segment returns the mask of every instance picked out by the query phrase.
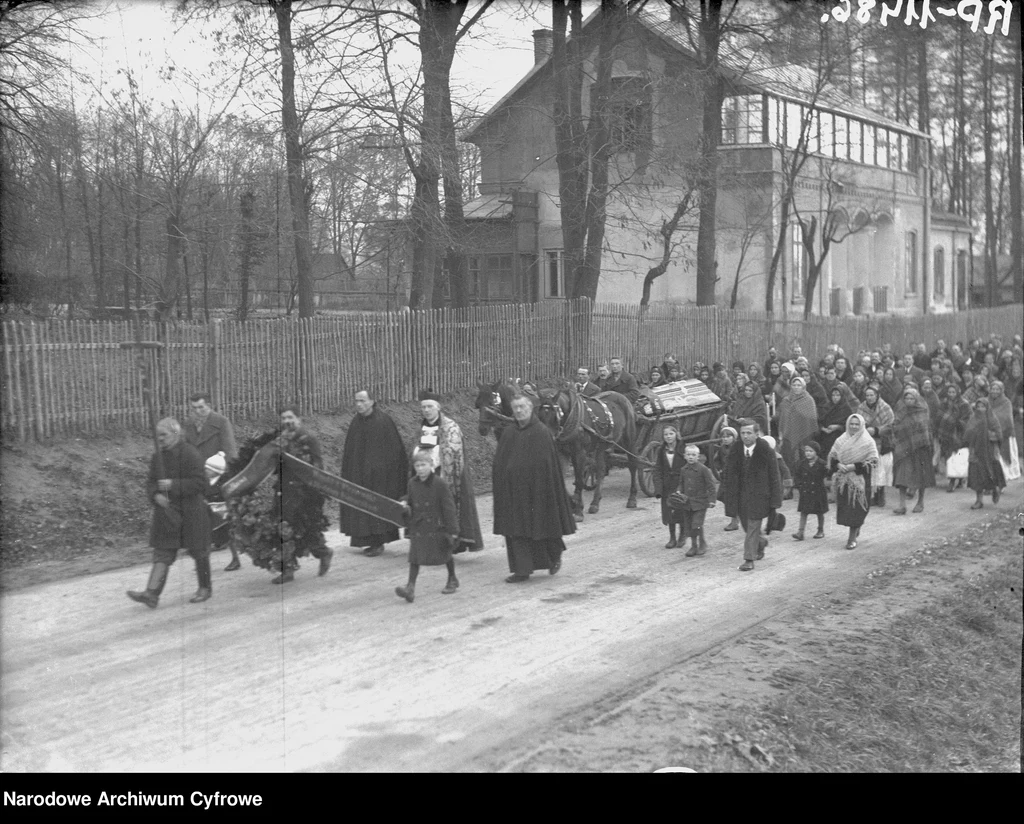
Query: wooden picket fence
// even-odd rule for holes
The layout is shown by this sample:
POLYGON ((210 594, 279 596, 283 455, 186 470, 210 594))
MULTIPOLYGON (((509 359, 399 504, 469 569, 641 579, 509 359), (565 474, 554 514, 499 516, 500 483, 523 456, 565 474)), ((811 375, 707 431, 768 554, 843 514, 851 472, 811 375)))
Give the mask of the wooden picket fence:
POLYGON ((353 394, 364 387, 384 401, 410 402, 424 386, 444 394, 473 389, 478 381, 510 376, 533 380, 572 376, 579 365, 595 366, 613 356, 622 357, 628 370, 641 374, 671 351, 685 367, 695 362, 763 361, 769 344, 784 352, 796 340, 811 357, 835 341, 850 354, 888 342, 900 353, 913 341, 966 340, 998 331, 1006 340, 1024 327, 1023 305, 924 317, 814 317, 808 320, 785 320, 760 313, 674 305, 593 304, 585 300, 403 312, 365 312, 329 317, 171 324, 85 321, 3 322, 3 435, 11 440, 42 439, 103 431, 112 427, 143 430, 148 424, 142 393, 140 356, 154 376, 160 414, 185 415, 192 392, 209 390, 216 408, 232 418, 253 419, 293 401, 308 415, 350 409, 353 394), (160 342, 159 349, 124 346, 140 340, 160 342))

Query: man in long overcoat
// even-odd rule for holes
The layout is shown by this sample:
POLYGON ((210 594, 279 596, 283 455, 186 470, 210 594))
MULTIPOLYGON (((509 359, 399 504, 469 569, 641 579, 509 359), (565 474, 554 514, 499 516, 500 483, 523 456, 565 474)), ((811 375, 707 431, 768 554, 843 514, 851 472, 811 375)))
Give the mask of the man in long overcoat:
MULTIPOLYGON (((409 475, 408 462, 404 446, 394 421, 376 406, 368 391, 362 390, 355 394, 356 413, 347 432, 341 464, 341 477, 367 489, 397 500, 405 494, 409 475)), ((384 544, 399 540, 399 531, 397 526, 342 504, 340 510, 340 530, 351 537, 350 546, 365 547, 363 554, 374 558, 384 552, 384 544)))
POLYGON ((158 423, 156 428, 159 451, 151 458, 147 483, 147 494, 154 507, 150 533, 150 545, 153 549, 153 564, 145 592, 127 591, 128 598, 156 609, 170 566, 174 563, 179 548, 184 548, 195 560, 199 588, 190 601, 195 604, 208 600, 212 593, 211 573, 209 557, 210 535, 208 512, 204 497, 206 482, 203 461, 196 449, 182 439, 180 423, 172 418, 165 418, 158 423))
POLYGON ((504 580, 509 583, 525 582, 536 569, 547 569, 552 576, 559 571, 564 544, 562 536, 574 533, 576 528, 556 446, 550 431, 534 415, 532 401, 524 395, 516 395, 511 402, 515 425, 507 427, 497 447, 493 464, 494 533, 505 536, 511 575, 504 580))
MULTIPOLYGON (((204 463, 223 451, 225 464, 235 460, 238 454, 232 426, 228 419, 212 410, 210 394, 203 392, 197 392, 190 397, 191 416, 182 427, 185 441, 195 447, 204 463)), ((232 558, 224 571, 236 571, 241 565, 237 550, 232 544, 228 543, 232 558)), ((206 486, 206 492, 210 494, 210 487, 206 486)), ((217 530, 213 530, 216 538, 217 530)))
POLYGON ((774 450, 761 438, 758 424, 750 419, 741 419, 739 423, 740 443, 733 446, 727 458, 727 469, 724 480, 726 506, 734 508, 745 532, 744 549, 744 562, 739 568, 740 572, 754 570, 754 561, 762 559, 768 542, 761 534, 762 521, 782 506, 782 481, 774 450))

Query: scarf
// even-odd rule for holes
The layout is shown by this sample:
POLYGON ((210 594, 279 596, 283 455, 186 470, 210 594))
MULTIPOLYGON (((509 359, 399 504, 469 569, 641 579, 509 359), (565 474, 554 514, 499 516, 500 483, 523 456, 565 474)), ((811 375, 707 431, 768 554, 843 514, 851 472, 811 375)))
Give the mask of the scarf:
POLYGON ((762 432, 768 432, 767 407, 763 397, 755 390, 753 396, 748 399, 742 391, 736 399, 729 414, 730 419, 750 418, 758 422, 762 432))
POLYGON ((903 384, 896 376, 891 380, 887 381, 883 379, 880 383, 882 399, 886 401, 891 407, 895 408, 901 397, 903 390, 903 384))
POLYGON ((947 458, 963 445, 965 427, 966 421, 971 417, 971 407, 958 395, 952 399, 947 397, 942 400, 936 425, 936 433, 940 446, 940 452, 942 456, 947 458))
POLYGON ((1002 447, 1005 442, 1000 430, 1000 424, 993 412, 991 406, 986 404, 985 410, 980 412, 977 408, 971 409, 971 417, 966 426, 964 436, 964 440, 970 451, 972 460, 976 460, 983 463, 987 459, 992 461, 996 449, 1002 451, 1002 447))
MULTIPOLYGON (((874 427, 880 433, 883 428, 891 425, 894 420, 894 413, 890 405, 879 397, 873 406, 864 401, 858 408, 858 414, 865 420, 865 427, 874 427)), ((881 434, 874 436, 877 445, 881 440, 881 434)))
POLYGON ((1010 449, 1010 440, 1014 435, 1013 411, 1011 402, 1005 394, 996 399, 990 398, 990 414, 998 426, 1000 434, 1000 452, 1005 462, 1009 464, 1011 460, 1010 449))
MULTIPOLYGON (((806 391, 799 395, 791 391, 781 400, 779 415, 779 434, 789 451, 795 451, 807 440, 812 438, 818 433, 818 423, 817 408, 814 400, 806 391)), ((801 378, 794 378, 791 383, 803 382, 801 378)))
MULTIPOLYGON (((859 463, 867 464, 873 468, 877 466, 879 457, 876 445, 872 437, 867 434, 865 421, 862 415, 854 413, 847 419, 847 429, 836 441, 829 454, 829 463, 833 458, 840 464, 850 465, 859 463), (851 434, 849 424, 855 417, 862 425, 855 435, 851 434)), ((866 510, 868 506, 868 499, 871 493, 864 476, 854 471, 849 472, 836 472, 836 493, 846 495, 854 506, 866 510)))

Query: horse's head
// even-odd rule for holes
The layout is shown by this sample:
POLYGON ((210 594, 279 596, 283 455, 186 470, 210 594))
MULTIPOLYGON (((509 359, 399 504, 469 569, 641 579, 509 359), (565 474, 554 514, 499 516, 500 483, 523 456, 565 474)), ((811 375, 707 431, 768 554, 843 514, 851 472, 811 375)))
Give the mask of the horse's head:
POLYGON ((560 389, 543 389, 539 391, 535 407, 538 419, 556 435, 560 431, 570 406, 570 400, 567 393, 560 389))
POLYGON ((499 431, 512 417, 511 408, 509 399, 512 393, 511 387, 500 380, 488 385, 478 380, 478 393, 474 405, 479 410, 478 427, 481 436, 487 436, 493 428, 499 431))

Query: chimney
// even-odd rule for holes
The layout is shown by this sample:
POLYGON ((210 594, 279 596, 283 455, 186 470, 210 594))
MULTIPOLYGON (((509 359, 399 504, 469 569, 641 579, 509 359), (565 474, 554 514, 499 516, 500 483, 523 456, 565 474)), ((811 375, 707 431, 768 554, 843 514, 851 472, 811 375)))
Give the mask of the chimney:
POLYGON ((551 54, 552 50, 552 41, 553 35, 551 30, 545 29, 533 30, 534 45, 535 65, 538 65, 545 61, 551 54))

